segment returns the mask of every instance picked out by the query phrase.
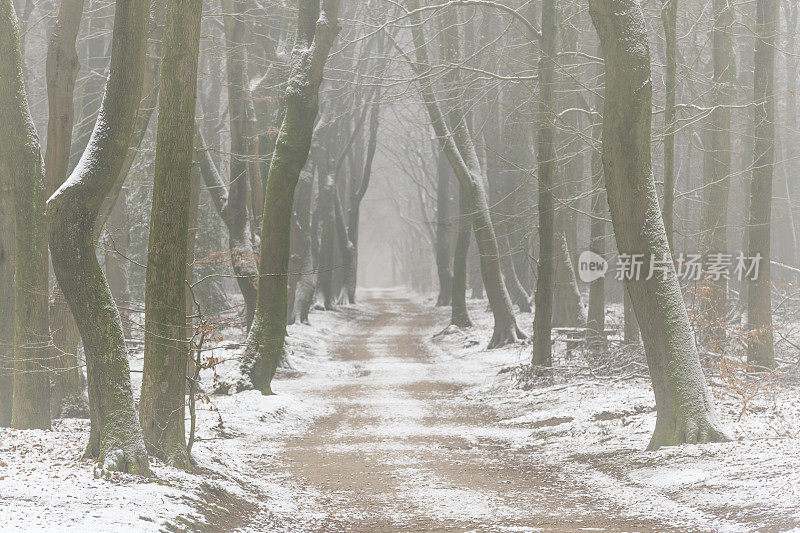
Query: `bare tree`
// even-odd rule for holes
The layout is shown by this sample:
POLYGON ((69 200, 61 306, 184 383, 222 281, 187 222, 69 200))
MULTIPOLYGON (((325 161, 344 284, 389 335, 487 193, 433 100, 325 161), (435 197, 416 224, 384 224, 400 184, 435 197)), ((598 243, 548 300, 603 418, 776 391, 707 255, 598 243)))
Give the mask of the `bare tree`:
POLYGON ((774 88, 775 44, 779 3, 774 0, 756 0, 756 27, 754 85, 754 125, 753 168, 751 181, 749 227, 749 258, 760 258, 758 277, 749 281, 748 294, 748 328, 751 332, 751 340, 748 346, 748 361, 759 366, 770 368, 774 365, 774 353, 771 296, 771 217, 772 187, 775 153, 775 101, 774 88))
POLYGON ((13 191, 15 229, 14 280, 14 372, 12 426, 19 429, 37 428, 50 429, 49 340, 47 242, 46 238, 44 169, 37 134, 29 110, 19 43, 19 28, 14 8, 10 0, 3 0, 0 5, 0 71, 0 122, 5 140, 0 154, 2 165, 10 175, 13 191))
POLYGON ((671 252, 661 216, 652 172, 650 148, 652 83, 650 77, 650 56, 642 9, 635 0, 589 0, 590 13, 602 45, 606 69, 606 83, 602 133, 603 161, 609 206, 619 254, 642 254, 649 267, 650 260, 666 261, 665 274, 646 279, 634 278, 626 284, 641 331, 656 400, 657 416, 656 427, 647 449, 688 442, 725 440, 702 371, 676 274, 672 265, 671 252))
POLYGON ((292 52, 291 67, 286 95, 286 114, 277 139, 269 171, 261 237, 258 297, 255 317, 247 341, 244 366, 253 386, 265 394, 271 394, 271 382, 282 354, 285 340, 291 222, 295 189, 301 172, 307 160, 319 106, 318 93, 328 55, 339 30, 338 16, 339 0, 299 0, 297 32, 292 52))
POLYGON ((146 475, 150 472, 141 429, 137 421, 131 390, 130 374, 120 316, 113 302, 109 287, 97 260, 93 236, 95 226, 103 201, 111 191, 122 168, 135 127, 144 78, 150 6, 147 0, 119 0, 116 5, 110 71, 103 101, 95 128, 86 150, 72 174, 48 201, 51 252, 54 270, 81 333, 86 356, 91 425, 88 455, 100 458, 106 470, 120 470, 146 475))
POLYGON ((187 469, 191 467, 187 451, 185 433, 185 391, 189 345, 186 335, 186 285, 188 278, 188 245, 191 214, 192 170, 195 111, 202 0, 168 0, 167 6, 162 67, 172 75, 162 76, 159 103, 159 118, 146 287, 145 342, 144 367, 139 416, 148 452, 177 467, 187 469))

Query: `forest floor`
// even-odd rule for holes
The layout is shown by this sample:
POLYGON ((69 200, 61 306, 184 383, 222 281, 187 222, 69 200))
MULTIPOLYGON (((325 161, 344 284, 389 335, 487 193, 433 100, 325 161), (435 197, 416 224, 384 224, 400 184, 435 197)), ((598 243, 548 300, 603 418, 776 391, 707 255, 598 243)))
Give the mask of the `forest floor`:
MULTIPOLYGON (((213 395, 198 417, 198 439, 193 452, 199 466, 193 475, 153 462, 153 480, 119 474, 109 481, 93 478, 91 462, 79 459, 89 429, 86 421, 58 420, 50 432, 0 430, 0 531, 165 531, 535 531, 788 531, 800 527, 800 388, 790 383, 748 396, 748 410, 741 418, 742 404, 723 382, 714 386, 721 416, 734 441, 722 444, 689 445, 644 452, 655 421, 652 393, 637 354, 614 354, 631 358, 611 371, 579 353, 567 355, 557 342, 557 369, 529 373, 530 344, 525 343, 486 352, 492 322, 484 301, 469 301, 475 327, 465 331, 445 329, 450 311, 397 290, 360 291, 361 303, 311 315, 312 325, 290 326, 290 367, 281 369, 274 385, 277 396, 264 397, 254 391, 213 395)), ((223 361, 216 375, 203 375, 206 390, 225 390, 236 378, 235 346, 214 352, 223 361)), ((141 369, 141 352, 131 352, 132 369, 141 369)), ((531 315, 519 315, 520 326, 529 331, 531 315)), ((236 331, 226 331, 224 344, 236 340, 236 331)))

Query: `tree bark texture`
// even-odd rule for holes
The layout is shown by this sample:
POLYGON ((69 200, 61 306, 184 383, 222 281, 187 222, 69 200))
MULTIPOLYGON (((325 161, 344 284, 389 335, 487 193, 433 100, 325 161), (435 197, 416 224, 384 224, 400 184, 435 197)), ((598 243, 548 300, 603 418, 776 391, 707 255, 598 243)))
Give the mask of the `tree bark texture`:
POLYGON ((748 362, 761 367, 772 368, 774 363, 773 328, 772 324, 770 259, 772 184, 773 180, 775 137, 775 112, 774 73, 778 10, 779 5, 776 0, 757 0, 756 5, 756 25, 754 87, 754 139, 753 166, 750 195, 749 234, 749 258, 760 256, 760 266, 757 279, 748 280, 748 327, 752 338, 747 347, 748 362))
POLYGON ((81 333, 86 357, 91 425, 87 454, 100 459, 105 471, 118 470, 147 475, 149 467, 141 429, 136 417, 131 389, 130 374, 120 316, 114 303, 105 277, 96 258, 94 229, 103 201, 112 190, 123 165, 136 123, 144 79, 150 4, 145 0, 119 0, 116 4, 110 72, 98 119, 86 150, 69 178, 51 197, 48 204, 50 246, 54 271, 81 333))
POLYGON ((3 147, 0 151, 1 164, 9 174, 13 189, 15 253, 14 258, 14 373, 12 420, 12 427, 19 429, 50 429, 50 388, 49 371, 51 354, 49 326, 47 245, 45 211, 45 177, 39 142, 28 105, 19 40, 19 26, 11 0, 1 0, 0 5, 0 101, 0 125, 2 129, 3 147))
POLYGON ((145 345, 142 389, 139 418, 148 452, 174 466, 185 469, 191 468, 187 451, 184 425, 186 379, 189 356, 189 343, 186 337, 186 285, 188 278, 188 243, 191 208, 193 143, 202 0, 168 0, 164 36, 164 50, 162 68, 171 75, 161 77, 153 197, 146 280, 145 345))
POLYGON ((295 190, 300 174, 307 160, 319 106, 319 89, 328 55, 340 28, 338 20, 339 0, 301 0, 299 4, 297 32, 292 53, 290 75, 286 93, 286 112, 277 140, 268 176, 260 249, 258 296, 255 317, 246 343, 244 368, 254 387, 266 395, 272 393, 271 382, 283 351, 285 339, 291 223, 295 190))
POLYGON ((650 58, 643 12, 636 0, 589 0, 590 15, 601 41, 606 69, 606 83, 602 137, 603 161, 608 201, 619 254, 642 254, 645 262, 644 270, 648 270, 651 256, 666 263, 665 275, 657 274, 650 279, 634 278, 626 283, 641 331, 656 402, 657 416, 656 427, 648 449, 688 442, 717 441, 726 439, 716 415, 700 364, 678 280, 672 265, 672 258, 660 211, 652 172, 650 147, 652 83, 650 77, 650 58))

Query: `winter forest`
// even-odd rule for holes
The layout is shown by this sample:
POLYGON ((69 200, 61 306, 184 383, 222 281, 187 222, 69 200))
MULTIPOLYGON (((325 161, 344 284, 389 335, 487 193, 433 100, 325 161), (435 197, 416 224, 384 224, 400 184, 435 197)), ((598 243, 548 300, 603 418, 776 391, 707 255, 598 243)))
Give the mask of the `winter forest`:
POLYGON ((0 531, 214 532, 589 531, 800 531, 800 74, 800 1, 789 0, 0 0, 0 531))

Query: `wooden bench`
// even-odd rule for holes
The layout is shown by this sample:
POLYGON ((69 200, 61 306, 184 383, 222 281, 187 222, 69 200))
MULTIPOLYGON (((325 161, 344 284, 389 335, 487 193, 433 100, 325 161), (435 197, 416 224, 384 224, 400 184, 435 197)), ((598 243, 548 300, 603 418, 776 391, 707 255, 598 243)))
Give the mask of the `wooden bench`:
MULTIPOLYGON (((566 345, 566 351, 569 356, 575 349, 582 347, 585 344, 587 328, 585 327, 558 327, 556 328, 552 328, 553 333, 559 336, 563 336, 563 339, 566 345)), ((609 335, 615 335, 619 333, 618 328, 605 328, 603 332, 604 340, 607 340, 609 335)))

